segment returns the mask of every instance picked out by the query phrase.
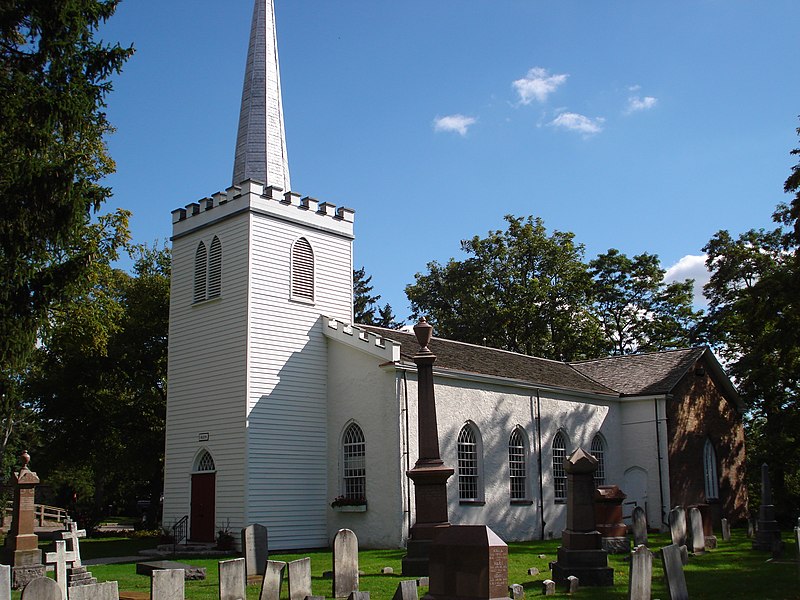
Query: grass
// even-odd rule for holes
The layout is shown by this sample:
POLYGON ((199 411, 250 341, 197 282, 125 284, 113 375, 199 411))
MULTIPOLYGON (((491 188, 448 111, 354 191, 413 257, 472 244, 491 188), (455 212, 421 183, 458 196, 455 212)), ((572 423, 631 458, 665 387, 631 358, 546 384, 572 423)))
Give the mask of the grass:
MULTIPOLYGON (((701 556, 692 557, 685 571, 689 593, 693 599, 758 598, 762 600, 800 600, 800 569, 793 532, 784 534, 788 553, 782 562, 768 562, 769 554, 751 551, 751 542, 742 531, 734 530, 731 542, 719 542, 718 548, 701 556)), ((516 543, 509 544, 509 583, 522 583, 528 597, 541 595, 541 582, 549 576, 548 563, 555 558, 559 540, 516 543), (534 576, 526 575, 530 567, 537 567, 541 574, 534 576)), ((359 556, 361 570, 366 574, 360 578, 360 589, 370 592, 371 600, 390 600, 403 576, 399 574, 404 550, 364 550, 359 556), (386 566, 392 567, 396 574, 380 575, 380 569, 386 566)), ((133 555, 143 547, 153 547, 154 540, 131 540, 123 538, 84 539, 81 543, 81 553, 84 558, 133 555)), ((332 581, 321 575, 332 568, 331 551, 313 550, 299 553, 273 553, 270 559, 288 561, 307 556, 312 558, 312 585, 314 594, 329 597, 332 593, 332 581)), ((149 578, 135 574, 135 562, 116 565, 101 565, 89 567, 99 581, 118 580, 120 590, 149 592, 149 578)), ((614 568, 614 588, 583 588, 573 596, 602 600, 608 599, 619 600, 627 599, 628 573, 629 567, 624 555, 610 555, 608 564, 614 568)), ((186 598, 190 600, 218 600, 218 559, 190 559, 182 561, 207 569, 206 581, 186 581, 186 598)), ((654 556, 653 598, 667 599, 668 595, 663 579, 660 556, 654 556)), ((650 547, 657 549, 671 542, 667 534, 650 535, 650 547)), ((259 598, 259 586, 252 585, 247 588, 247 600, 259 598)), ((288 598, 285 581, 281 597, 288 598)), ((566 593, 558 593, 555 598, 568 598, 566 593)), ((428 590, 420 588, 420 598, 428 590)), ((12 598, 20 598, 16 591, 12 598)))

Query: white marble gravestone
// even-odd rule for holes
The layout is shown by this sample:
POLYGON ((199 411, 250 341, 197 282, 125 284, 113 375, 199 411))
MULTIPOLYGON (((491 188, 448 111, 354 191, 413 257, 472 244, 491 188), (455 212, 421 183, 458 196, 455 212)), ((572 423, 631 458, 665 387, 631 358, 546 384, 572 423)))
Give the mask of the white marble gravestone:
POLYGON ((184 600, 185 595, 185 578, 183 569, 165 569, 163 570, 154 570, 152 574, 151 583, 151 600, 184 600))
POLYGON ((629 584, 629 600, 650 600, 651 596, 653 559, 653 553, 644 545, 638 545, 631 554, 631 558, 629 584))
POLYGON ((67 565, 75 560, 75 553, 66 551, 66 542, 62 540, 55 541, 56 551, 45 553, 45 565, 54 565, 55 579, 65 599, 67 598, 67 565))
POLYGON ((0 600, 11 600, 11 567, 8 565, 0 565, 0 600))
POLYGON ((358 541, 355 533, 348 529, 341 529, 336 534, 333 544, 333 598, 347 598, 354 591, 358 591, 359 585, 358 541))
POLYGON ((76 586, 69 588, 69 600, 119 600, 118 581, 108 581, 110 582, 97 583, 86 585, 76 586))
POLYGON ((668 517, 672 541, 674 545, 681 546, 686 545, 687 537, 687 527, 686 514, 684 508, 680 506, 675 506, 670 512, 668 517))
POLYGON ((47 577, 41 577, 34 579, 27 584, 22 591, 21 600, 66 600, 58 584, 54 580, 47 577))
POLYGON ((306 596, 312 596, 311 573, 311 559, 308 557, 289 562, 287 566, 288 572, 288 580, 289 600, 305 600, 306 596))
POLYGON ((251 524, 241 530, 242 553, 245 560, 246 573, 248 577, 252 575, 263 575, 268 557, 268 531, 266 527, 260 524, 251 524))
POLYGON ((647 545, 648 540, 647 535, 647 523, 645 511, 642 507, 636 506, 633 511, 632 519, 633 539, 634 547, 642 545, 647 545))
POLYGON ((418 594, 416 580, 404 580, 399 583, 392 600, 418 600, 418 594))
POLYGON ((695 554, 701 554, 705 552, 706 546, 701 512, 698 508, 694 507, 689 509, 689 523, 691 536, 691 551, 695 554))
POLYGON ((670 600, 688 600, 688 593, 679 546, 673 544, 662 548, 662 562, 670 600))
POLYGON ((287 562, 267 560, 260 595, 260 600, 279 600, 286 566, 287 562))
POLYGON ((245 558, 240 558, 219 562, 219 596, 220 600, 241 600, 246 598, 246 585, 245 562, 245 558))

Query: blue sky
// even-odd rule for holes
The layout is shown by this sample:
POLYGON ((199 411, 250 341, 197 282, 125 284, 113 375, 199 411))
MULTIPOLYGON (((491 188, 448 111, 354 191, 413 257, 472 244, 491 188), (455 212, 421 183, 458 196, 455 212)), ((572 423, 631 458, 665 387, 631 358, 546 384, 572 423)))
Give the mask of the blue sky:
MULTIPOLYGON (((590 258, 613 247, 631 255, 645 251, 659 254, 665 268, 683 262, 678 274, 696 274, 702 247, 716 231, 767 227, 793 163, 788 151, 799 145, 800 80, 797 76, 800 20, 797 2, 720 0, 610 2, 514 0, 275 0, 290 172, 294 191, 356 210, 355 264, 372 274, 375 288, 403 319, 409 312, 403 289, 429 261, 463 257, 459 240, 504 227, 504 214, 541 216, 549 230, 573 231, 590 258)), ((107 111, 117 131, 108 141, 118 172, 108 179, 115 196, 105 205, 133 210, 132 231, 137 243, 169 239, 171 210, 230 186, 236 128, 253 0, 125 0, 102 32, 103 39, 135 45, 137 52, 116 80, 107 111)))

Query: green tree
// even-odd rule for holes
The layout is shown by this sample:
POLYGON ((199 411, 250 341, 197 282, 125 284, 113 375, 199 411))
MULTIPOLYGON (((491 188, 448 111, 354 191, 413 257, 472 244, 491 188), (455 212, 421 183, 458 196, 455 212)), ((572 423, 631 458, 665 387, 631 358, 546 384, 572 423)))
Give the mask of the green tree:
POLYGON ((354 320, 356 324, 372 325, 387 328, 395 328, 399 326, 395 319, 392 308, 388 303, 381 307, 378 303, 382 295, 372 295, 373 286, 371 284, 372 276, 367 276, 364 266, 362 268, 353 270, 353 294, 354 320))
POLYGON ((664 283, 665 272, 657 255, 642 253, 631 258, 615 249, 611 249, 606 253, 600 255, 589 263, 593 284, 592 295, 595 313, 599 318, 610 352, 619 356, 636 352, 657 351, 690 346, 693 341, 693 331, 702 312, 693 310, 693 280, 689 279, 682 282, 664 283))
POLYGON ((483 344, 527 354, 563 360, 595 356, 602 351, 602 337, 597 320, 590 311, 591 280, 584 262, 584 246, 575 242, 573 233, 556 231, 549 235, 541 218, 506 216, 507 230, 490 232, 485 239, 477 236, 462 242, 462 250, 470 256, 463 261, 452 259, 444 265, 434 261, 428 264, 428 273, 415 275, 415 283, 406 287, 406 293, 411 303, 414 319, 424 316, 436 327, 437 335, 475 344, 483 344))

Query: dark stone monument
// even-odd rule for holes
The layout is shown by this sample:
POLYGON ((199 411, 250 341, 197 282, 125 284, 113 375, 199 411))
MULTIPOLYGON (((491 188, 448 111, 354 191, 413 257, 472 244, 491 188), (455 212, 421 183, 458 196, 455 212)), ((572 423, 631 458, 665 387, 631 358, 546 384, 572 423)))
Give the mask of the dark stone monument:
POLYGON ((552 564, 552 576, 558 585, 565 584, 570 575, 577 576, 582 586, 613 586, 613 568, 608 566, 608 554, 602 547, 602 536, 595 526, 594 487, 593 474, 597 468, 598 462, 594 457, 580 447, 564 460, 564 467, 567 474, 567 527, 562 533, 562 546, 558 547, 557 561, 552 564))
POLYGON ((42 553, 38 546, 38 536, 34 533, 35 521, 35 510, 34 503, 35 489, 40 481, 37 475, 28 468, 30 457, 26 451, 21 455, 23 465, 19 472, 13 474, 10 482, 14 490, 12 520, 9 532, 6 538, 4 551, 5 561, 12 566, 12 588, 21 589, 35 579, 45 576, 45 566, 42 560, 42 553))
POLYGON ((429 592, 424 598, 431 600, 495 600, 508 598, 508 546, 489 527, 478 525, 454 526, 441 530, 437 535, 430 548, 429 571, 429 592))
POLYGON ((440 456, 433 376, 433 367, 436 357, 428 348, 432 334, 433 328, 423 319, 413 328, 421 349, 412 358, 417 366, 418 388, 418 459, 413 468, 406 473, 414 484, 416 522, 411 528, 406 555, 402 560, 402 575, 428 576, 428 562, 431 544, 437 532, 450 526, 448 514, 446 482, 455 470, 445 466, 440 456))
POLYGON ((627 535, 627 527, 623 521, 623 513, 622 504, 627 497, 617 485, 598 486, 594 492, 596 529, 602 534, 602 548, 612 554, 630 552, 630 541, 627 535))
POLYGON ((781 543, 780 530, 779 526, 775 518, 775 508, 772 499, 771 488, 767 463, 761 466, 761 482, 762 492, 756 532, 754 541, 752 543, 752 549, 757 550, 773 552, 777 543, 781 543))

